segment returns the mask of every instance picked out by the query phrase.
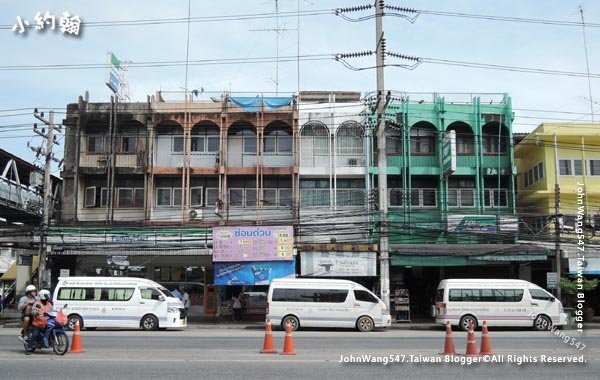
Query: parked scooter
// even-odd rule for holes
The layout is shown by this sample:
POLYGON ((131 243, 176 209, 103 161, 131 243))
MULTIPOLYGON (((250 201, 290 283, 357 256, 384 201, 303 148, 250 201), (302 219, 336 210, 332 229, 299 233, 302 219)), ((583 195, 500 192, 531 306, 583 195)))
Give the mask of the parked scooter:
MULTIPOLYGON (((39 338, 36 342, 31 352, 35 351, 37 349, 52 348, 55 354, 60 355, 66 354, 69 348, 69 339, 67 333, 66 335, 65 327, 68 322, 68 319, 62 310, 52 310, 45 314, 48 317, 46 330, 45 328, 42 342, 39 338), (47 346, 44 345, 44 341, 48 342, 47 346)), ((30 331, 28 339, 34 339, 30 331)), ((27 349, 27 341, 23 344, 26 351, 27 349)), ((66 304, 63 308, 67 306, 66 304)))

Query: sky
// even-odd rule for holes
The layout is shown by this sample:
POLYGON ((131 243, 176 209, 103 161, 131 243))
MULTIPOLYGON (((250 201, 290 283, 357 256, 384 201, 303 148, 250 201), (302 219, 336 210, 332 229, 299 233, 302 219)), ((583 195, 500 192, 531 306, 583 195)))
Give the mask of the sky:
MULTIPOLYGON (((190 23, 189 51, 187 47, 188 23, 183 20, 188 14, 188 0, 106 0, 102 1, 44 0, 0 1, 0 147, 29 161, 41 164, 26 145, 41 145, 42 138, 32 133, 33 109, 56 110, 56 121, 62 121, 67 104, 75 101, 88 90, 92 102, 108 102, 111 93, 105 84, 106 68, 80 69, 82 64, 105 64, 108 50, 114 52, 120 59, 132 62, 128 75, 132 101, 143 101, 160 89, 167 100, 182 100, 185 86, 185 65, 161 67, 134 67, 135 63, 165 61, 201 60, 221 60, 219 65, 188 65, 188 89, 204 89, 200 99, 216 96, 226 90, 236 94, 288 95, 299 90, 348 90, 366 93, 376 89, 375 69, 351 70, 335 60, 306 60, 310 56, 375 50, 375 20, 348 21, 327 11, 337 8, 369 4, 374 1, 308 0, 192 0, 190 13, 195 22, 190 23), (36 12, 56 15, 56 31, 28 29, 23 35, 12 30, 18 16, 34 25, 36 12), (64 11, 79 16, 83 22, 78 37, 60 32, 59 19, 64 11), (66 64, 78 67, 66 69, 10 70, 14 66, 66 64), (114 25, 114 21, 159 20, 177 19, 168 23, 153 22, 142 25, 114 25), (277 53, 283 62, 241 63, 236 59, 276 57, 277 53), (235 16, 232 20, 206 21, 210 16, 235 16), (110 26, 85 25, 101 21, 113 21, 110 26), (259 13, 268 14, 262 19, 242 17, 259 13), (297 6, 303 14, 298 32, 297 6), (301 58, 299 71, 296 60, 299 49, 301 58), (274 17, 277 2, 280 17, 274 17)), ((444 94, 449 101, 468 101, 471 94, 482 94, 483 101, 500 99, 495 94, 506 93, 511 96, 515 116, 513 132, 529 132, 542 122, 579 122, 592 120, 590 104, 596 113, 594 120, 600 119, 600 30, 600 2, 592 0, 503 1, 453 0, 410 1, 386 0, 386 4, 424 11, 413 22, 401 17, 386 16, 383 20, 388 51, 429 59, 411 70, 395 66, 385 68, 385 89, 409 93, 410 99, 431 101, 433 92, 444 94), (482 15, 541 20, 581 22, 579 5, 584 10, 586 36, 592 99, 587 77, 484 69, 429 62, 442 60, 579 73, 587 73, 582 25, 568 26, 439 15, 439 11, 467 15, 482 15)), ((347 60, 353 67, 364 68, 375 65, 375 56, 347 60)), ((345 14, 356 19, 374 14, 368 10, 345 14)), ((386 64, 408 64, 404 60, 388 57, 386 64)), ((55 156, 62 158, 63 145, 55 146, 55 156)))

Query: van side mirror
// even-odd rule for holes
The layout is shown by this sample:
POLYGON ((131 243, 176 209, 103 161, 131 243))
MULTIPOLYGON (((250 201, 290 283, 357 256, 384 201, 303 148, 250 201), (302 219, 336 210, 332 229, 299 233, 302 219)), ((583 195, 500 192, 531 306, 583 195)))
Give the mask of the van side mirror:
POLYGON ((556 298, 555 297, 551 297, 550 300, 551 302, 555 302, 556 300, 556 298))
POLYGON ((159 301, 165 301, 165 297, 163 295, 159 295, 158 298, 159 301))

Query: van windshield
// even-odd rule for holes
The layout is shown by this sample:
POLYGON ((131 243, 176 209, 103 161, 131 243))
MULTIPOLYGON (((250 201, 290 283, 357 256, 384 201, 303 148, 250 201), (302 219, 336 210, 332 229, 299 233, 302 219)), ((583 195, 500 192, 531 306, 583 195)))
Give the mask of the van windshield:
POLYGON ((158 287, 158 288, 164 295, 168 297, 174 297, 172 298, 176 297, 167 289, 163 287, 158 287))

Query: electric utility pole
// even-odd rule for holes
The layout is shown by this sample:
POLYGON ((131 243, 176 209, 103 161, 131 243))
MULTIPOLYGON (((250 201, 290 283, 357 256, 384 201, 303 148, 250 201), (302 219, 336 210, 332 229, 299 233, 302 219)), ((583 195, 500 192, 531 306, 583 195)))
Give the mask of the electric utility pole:
POLYGON ((385 110, 387 103, 385 98, 384 75, 385 43, 383 28, 383 1, 376 1, 376 66, 377 88, 377 104, 376 108, 377 126, 377 144, 379 203, 380 225, 380 286, 381 298, 388 309, 390 306, 390 287, 389 264, 389 248, 387 218, 388 209, 387 178, 386 138, 385 127, 385 110))
POLYGON ((59 145, 54 132, 62 133, 62 129, 60 125, 54 126, 54 111, 50 111, 48 119, 44 119, 44 112, 39 113, 36 107, 34 111, 34 116, 47 126, 48 132, 45 131, 46 128, 38 129, 36 124, 34 124, 34 132, 43 137, 46 141, 46 148, 38 147, 30 147, 38 156, 43 155, 45 158, 43 195, 43 209, 42 222, 40 230, 39 255, 38 280, 38 288, 49 287, 49 278, 45 279, 47 254, 47 234, 50 216, 53 206, 51 203, 52 190, 51 173, 51 162, 54 161, 60 164, 61 160, 56 159, 52 152, 54 144, 59 145))

